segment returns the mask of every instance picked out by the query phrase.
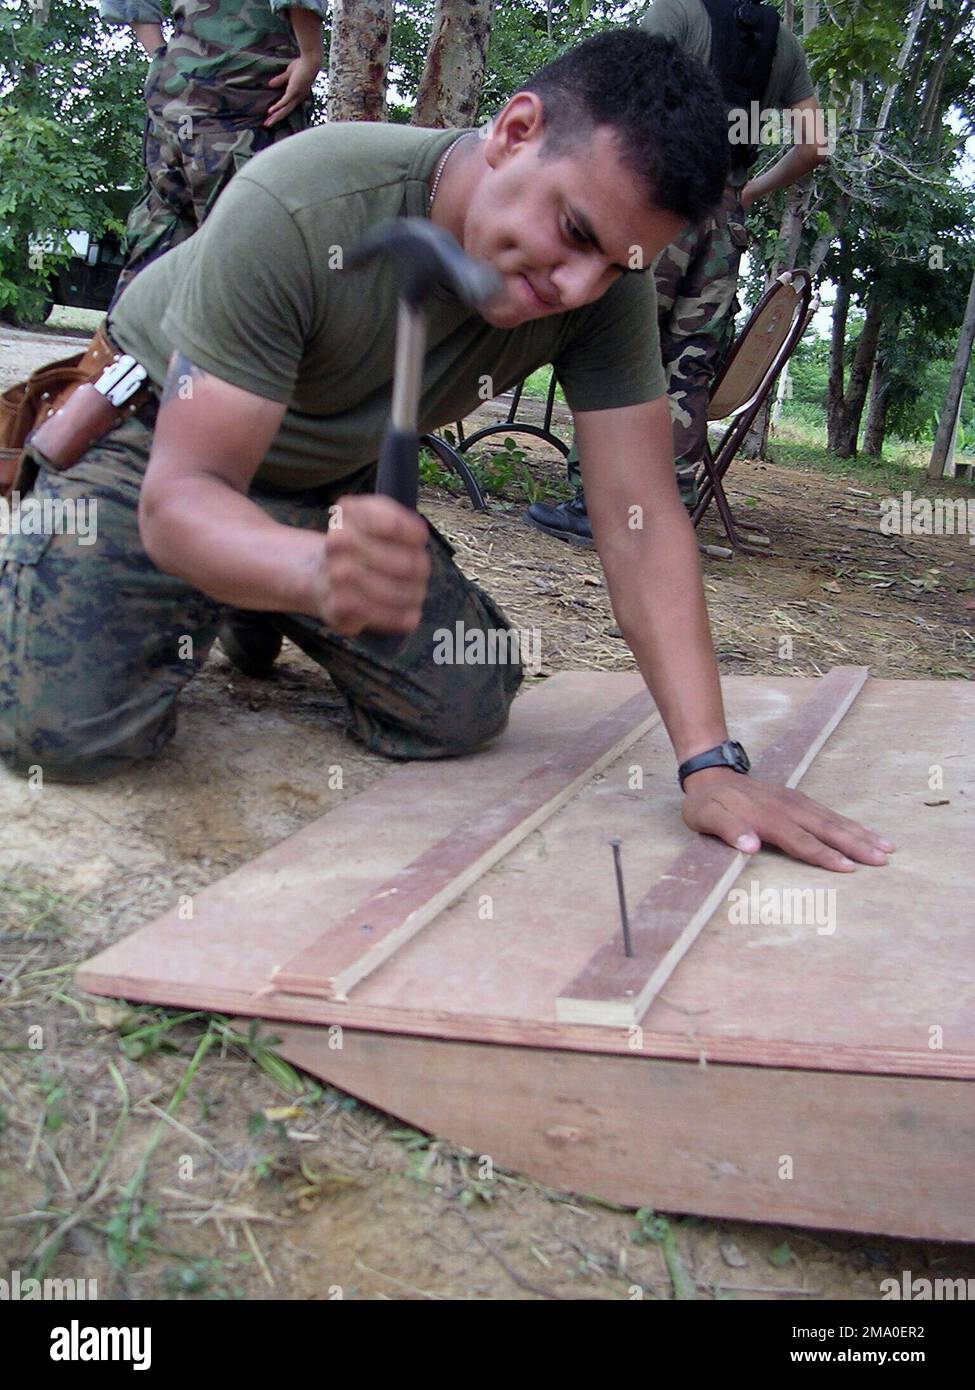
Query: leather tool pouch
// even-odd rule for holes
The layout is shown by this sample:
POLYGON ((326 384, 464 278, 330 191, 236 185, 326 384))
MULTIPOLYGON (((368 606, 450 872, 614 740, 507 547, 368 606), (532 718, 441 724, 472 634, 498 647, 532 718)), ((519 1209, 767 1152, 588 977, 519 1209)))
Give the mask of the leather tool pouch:
POLYGON ((11 490, 27 436, 39 419, 58 406, 75 387, 88 378, 79 367, 85 354, 77 354, 37 369, 28 380, 13 385, 0 395, 0 496, 11 490))
POLYGON ((10 492, 28 461, 23 451, 28 439, 52 469, 60 471, 71 467, 97 438, 115 426, 125 414, 138 410, 150 394, 145 386, 124 398, 124 406, 90 385, 122 357, 100 326, 84 353, 49 364, 35 371, 27 381, 18 383, 0 395, 0 496, 10 492))
POLYGON ((62 406, 42 422, 28 437, 31 445, 52 469, 60 472, 71 468, 95 441, 111 429, 121 419, 122 413, 89 381, 75 388, 62 406))

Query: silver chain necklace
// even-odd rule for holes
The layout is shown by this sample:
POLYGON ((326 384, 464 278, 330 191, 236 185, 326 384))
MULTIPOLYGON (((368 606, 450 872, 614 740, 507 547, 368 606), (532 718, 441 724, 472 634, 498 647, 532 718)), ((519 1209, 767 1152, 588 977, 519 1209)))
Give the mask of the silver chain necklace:
POLYGON ((430 191, 428 206, 428 214, 431 212, 436 195, 445 167, 450 155, 456 147, 470 132, 464 132, 448 146, 439 162, 430 191))

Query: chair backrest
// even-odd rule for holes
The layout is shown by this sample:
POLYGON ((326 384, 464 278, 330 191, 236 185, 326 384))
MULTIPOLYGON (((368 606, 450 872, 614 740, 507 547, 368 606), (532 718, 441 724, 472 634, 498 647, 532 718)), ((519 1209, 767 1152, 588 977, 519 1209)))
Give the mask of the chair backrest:
POLYGON ((804 269, 783 272, 762 297, 738 336, 713 386, 709 401, 708 420, 723 420, 738 416, 765 395, 795 347, 812 315, 811 306, 812 293, 811 276, 804 269))

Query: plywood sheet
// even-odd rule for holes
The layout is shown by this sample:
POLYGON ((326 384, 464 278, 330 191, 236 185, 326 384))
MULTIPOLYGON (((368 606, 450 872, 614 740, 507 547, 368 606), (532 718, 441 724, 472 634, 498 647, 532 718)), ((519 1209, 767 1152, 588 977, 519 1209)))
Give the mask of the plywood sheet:
MULTIPOLYGON (((456 762, 405 766, 196 898, 192 922, 170 913, 85 965, 79 983, 96 992, 162 1003, 365 1029, 599 1052, 924 1076, 975 1077, 975 933, 970 869, 975 789, 975 692, 966 682, 870 682, 808 774, 802 789, 891 836, 901 847, 888 867, 835 876, 764 851, 750 862, 735 888, 754 896, 759 909, 736 921, 734 899, 722 903, 636 1030, 559 1023, 554 1013, 557 994, 615 929, 618 918, 609 836, 621 836, 629 897, 637 902, 692 837, 681 822, 672 751, 662 729, 652 730, 351 993, 348 1004, 290 996, 266 987, 271 970, 319 937, 325 925, 360 902, 372 883, 428 848, 471 807, 472 798, 492 799, 602 714, 641 688, 638 676, 576 673, 552 678, 516 702, 509 734, 490 751, 456 762), (825 923, 779 921, 760 905, 810 890, 824 910, 825 923), (928 789, 932 764, 944 768, 944 790, 928 789)), ((723 682, 731 729, 753 754, 771 742, 815 685, 815 680, 740 676, 723 682)))
POLYGON ((466 818, 448 827, 436 843, 379 882, 363 901, 277 970, 272 977, 275 989, 347 1002, 347 991, 385 961, 570 799, 582 787, 661 720, 646 690, 629 697, 503 791, 500 796, 474 808, 466 818))
POLYGON ((334 1049, 321 1029, 284 1024, 273 1026, 279 1051, 295 1064, 395 1115, 491 1159, 497 1167, 530 1174, 543 1183, 636 1207, 932 1239, 975 1240, 975 1113, 971 1083, 912 1077, 885 1077, 722 1065, 708 1066, 650 1058, 588 1055, 552 1049, 499 1046, 344 1031, 341 1049, 334 1049))

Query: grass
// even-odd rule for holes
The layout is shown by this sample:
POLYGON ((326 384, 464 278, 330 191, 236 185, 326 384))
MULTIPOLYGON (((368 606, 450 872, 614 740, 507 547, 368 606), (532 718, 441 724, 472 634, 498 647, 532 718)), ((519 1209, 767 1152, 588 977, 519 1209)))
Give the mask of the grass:
POLYGON ((79 908, 81 893, 71 898, 42 885, 30 887, 8 882, 0 885, 0 941, 46 940, 63 935, 70 930, 63 920, 65 914, 79 908))
POLYGON ((769 439, 769 457, 774 463, 810 471, 817 471, 835 477, 853 478, 865 483, 879 486, 916 489, 928 481, 926 470, 930 444, 891 439, 886 442, 880 459, 861 455, 853 458, 842 458, 828 449, 825 440, 825 428, 817 428, 801 420, 792 419, 786 414, 769 439))
MULTIPOLYGON (((545 400, 549 389, 552 371, 551 366, 545 366, 535 371, 526 379, 524 387, 524 394, 533 398, 545 400)), ((555 401, 564 405, 566 404, 562 388, 557 387, 555 401)))
MULTIPOLYGON (((159 1111, 133 1169, 124 1183, 112 1178, 108 1168, 132 1122, 134 1106, 127 1083, 114 1059, 106 1063, 117 1097, 111 1131, 90 1159, 88 1175, 69 1189, 68 1201, 53 1190, 38 1203, 34 1213, 40 1226, 26 1260, 31 1277, 43 1280, 60 1254, 69 1231, 80 1225, 102 1239, 109 1264, 123 1275, 138 1270, 152 1254, 174 1261, 166 1276, 174 1294, 192 1295, 207 1290, 210 1297, 238 1296, 221 1283, 216 1268, 193 1253, 161 1243, 162 1214, 155 1189, 158 1184, 157 1150, 174 1126, 192 1135, 186 1114, 177 1122, 176 1113, 188 1110, 191 1087, 203 1118, 207 1117, 210 1102, 200 1087, 202 1064, 209 1053, 218 1061, 228 1055, 247 1058, 265 1073, 290 1103, 281 1113, 294 1117, 315 1106, 326 1096, 322 1087, 302 1076, 273 1050, 280 1039, 262 1032, 259 1020, 252 1020, 245 1033, 234 1030, 223 1016, 153 1007, 135 1009, 119 1002, 100 1006, 114 1016, 101 1021, 116 1032, 119 1049, 129 1062, 150 1063, 168 1055, 182 1065, 166 1109, 159 1111)), ((20 1088, 1 1087, 6 1100, 18 1097, 23 1111, 17 1122, 35 1130, 32 1154, 42 1145, 56 1160, 56 1146, 76 1121, 81 1097, 64 1064, 51 1065, 47 1054, 25 1047, 9 1048, 25 1054, 20 1088)), ((32 926, 51 923, 54 912, 79 905, 47 890, 5 885, 0 890, 0 918, 23 929, 12 936, 30 943, 32 926)), ((20 999, 31 989, 37 1008, 45 1003, 45 988, 38 989, 36 976, 55 973, 43 969, 19 977, 20 999)), ((46 999, 76 1005, 85 1024, 91 1024, 79 1002, 48 988, 46 999)), ((253 1258, 242 1251, 237 1262, 253 1258)), ((285 1138, 284 1126, 273 1126, 285 1138)))
MULTIPOLYGON (((529 504, 541 498, 557 501, 571 496, 572 492, 563 473, 555 477, 537 475, 533 470, 532 463, 514 436, 499 438, 500 447, 483 445, 464 456, 467 465, 485 495, 516 504, 529 504)), ((420 452, 420 480, 424 485, 441 488, 453 495, 458 495, 464 490, 459 476, 442 464, 438 458, 425 449, 420 452)), ((444 431, 449 442, 453 442, 451 431, 444 431)))

